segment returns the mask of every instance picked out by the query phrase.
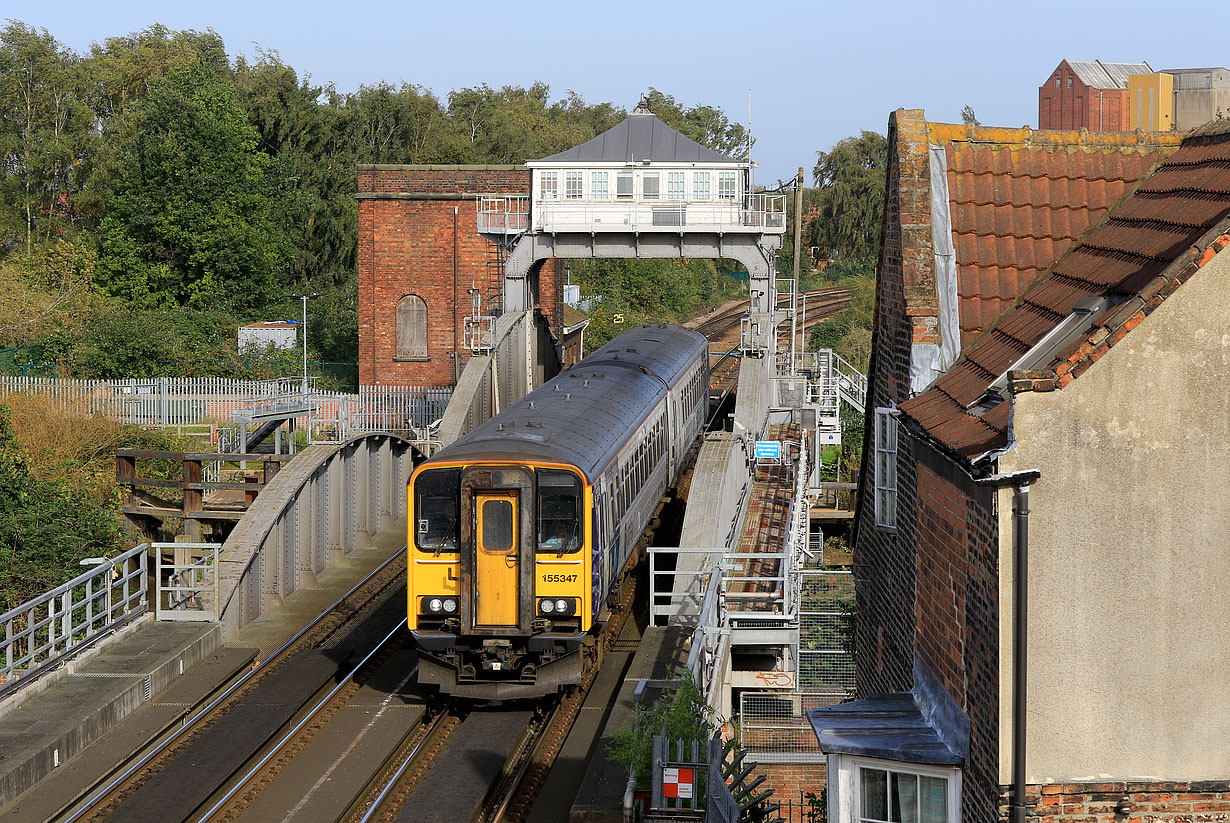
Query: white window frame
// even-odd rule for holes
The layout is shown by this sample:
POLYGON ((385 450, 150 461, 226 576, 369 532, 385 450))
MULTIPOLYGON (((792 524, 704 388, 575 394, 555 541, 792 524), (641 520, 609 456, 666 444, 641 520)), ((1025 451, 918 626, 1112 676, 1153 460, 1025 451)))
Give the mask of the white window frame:
POLYGON ((642 184, 641 188, 643 200, 657 200, 661 199, 661 181, 659 172, 644 172, 642 175, 642 184), (647 184, 651 179, 654 183, 654 192, 650 194, 647 184))
POLYGON ((667 173, 667 199, 673 201, 683 201, 686 197, 686 172, 682 171, 671 171, 667 173))
POLYGON ((707 201, 711 199, 710 176, 710 172, 706 171, 697 171, 693 173, 693 192, 692 196, 693 200, 702 201, 707 201))
POLYGON ((935 777, 947 780, 947 823, 961 823, 960 808, 962 773, 959 767, 920 764, 848 755, 834 754, 827 757, 828 783, 828 819, 834 823, 862 823, 861 795, 861 769, 868 768, 927 777, 935 777))
POLYGON ((635 199, 635 182, 633 172, 629 171, 621 171, 616 173, 616 180, 617 184, 616 191, 616 200, 631 200, 635 199), (621 185, 626 180, 628 184, 626 194, 621 185))
POLYGON ((738 172, 734 171, 720 171, 718 174, 718 200, 734 201, 738 199, 738 172))
POLYGON ((564 194, 565 199, 570 200, 578 200, 583 199, 584 193, 584 172, 580 170, 567 170, 564 174, 565 189, 564 194))
POLYGON ((591 180, 590 195, 592 200, 607 200, 609 197, 609 173, 606 171, 591 171, 591 180))
POLYGON ((539 200, 557 200, 559 195, 558 184, 558 171, 541 171, 539 176, 540 190, 539 200))
POLYGON ((875 408, 873 451, 873 477, 875 520, 878 527, 895 530, 897 524, 898 499, 897 460, 899 434, 896 410, 890 407, 875 408))

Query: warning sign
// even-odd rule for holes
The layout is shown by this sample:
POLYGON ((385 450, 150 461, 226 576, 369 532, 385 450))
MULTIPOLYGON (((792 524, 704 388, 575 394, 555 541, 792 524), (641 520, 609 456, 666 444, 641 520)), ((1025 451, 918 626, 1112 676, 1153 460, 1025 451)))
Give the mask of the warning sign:
POLYGON ((663 794, 664 798, 688 799, 694 799, 694 769, 674 768, 665 768, 663 776, 663 794))

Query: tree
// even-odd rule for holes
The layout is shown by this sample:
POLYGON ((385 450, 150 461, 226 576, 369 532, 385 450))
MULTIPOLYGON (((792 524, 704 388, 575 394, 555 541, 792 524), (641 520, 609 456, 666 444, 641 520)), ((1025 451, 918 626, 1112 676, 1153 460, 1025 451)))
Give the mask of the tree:
POLYGON ((0 238, 22 236, 27 252, 38 239, 51 239, 66 223, 59 218, 68 214, 70 198, 82 188, 86 180, 88 148, 94 139, 93 116, 83 101, 83 81, 79 58, 43 30, 38 30, 13 20, 0 33, 0 238))
POLYGON ((963 123, 967 125, 976 127, 981 125, 972 106, 966 105, 962 110, 961 115, 963 123))
POLYGON ((828 152, 818 152, 818 159, 813 171, 814 182, 817 187, 817 215, 808 226, 808 244, 818 246, 825 257, 865 268, 875 267, 883 215, 887 162, 887 142, 885 137, 875 132, 863 131, 860 135, 843 138, 828 152))
POLYGON ((146 97, 121 117, 105 200, 107 212, 100 226, 101 252, 97 270, 99 283, 112 294, 154 305, 230 306, 239 310, 253 310, 282 297, 291 250, 289 239, 277 223, 273 205, 289 185, 271 173, 269 157, 257 148, 258 135, 237 103, 235 88, 201 60, 188 67, 176 69, 152 83, 146 97))

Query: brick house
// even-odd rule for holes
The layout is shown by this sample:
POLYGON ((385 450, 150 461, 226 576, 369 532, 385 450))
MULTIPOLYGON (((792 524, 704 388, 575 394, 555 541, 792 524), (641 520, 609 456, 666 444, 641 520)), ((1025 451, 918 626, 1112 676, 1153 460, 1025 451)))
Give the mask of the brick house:
MULTIPOLYGON (((503 276, 490 243, 477 232, 476 200, 479 195, 529 194, 532 174, 527 167, 514 165, 359 165, 358 170, 358 196, 359 383, 435 386, 453 385, 471 353, 464 340, 465 319, 472 314, 472 296, 480 296, 482 314, 498 313, 503 276)), ((547 317, 556 340, 563 341, 561 318, 562 279, 554 260, 544 264, 538 286, 538 310, 547 317)))
POLYGON ((1099 61, 1073 61, 1063 60, 1039 88, 1039 130, 1056 130, 1127 131, 1130 127, 1130 111, 1128 91, 1128 76, 1135 74, 1151 74, 1154 70, 1146 63, 1110 63, 1099 61))
POLYGON ((1230 514, 1220 490, 1230 463, 1230 351, 1224 326, 1230 313, 1230 256, 1220 253, 1230 242, 1230 127, 1198 129, 1069 250, 1058 250, 1037 280, 930 385, 913 397, 907 381, 913 345, 908 307, 920 296, 918 236, 930 234, 916 181, 924 178, 916 144, 921 117, 898 111, 890 121, 890 161, 864 480, 855 527, 858 701, 808 713, 829 761, 830 820, 887 819, 892 804, 912 807, 919 820, 1024 820, 1026 813, 1050 820, 1212 820, 1230 810, 1230 717, 1221 680, 1230 667, 1227 534, 1230 514))

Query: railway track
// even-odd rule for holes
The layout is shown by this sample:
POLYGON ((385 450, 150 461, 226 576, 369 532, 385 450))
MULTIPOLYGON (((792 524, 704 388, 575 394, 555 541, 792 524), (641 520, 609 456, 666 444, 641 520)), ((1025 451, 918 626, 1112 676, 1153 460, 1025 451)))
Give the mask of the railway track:
MULTIPOLYGON (((848 289, 833 288, 803 292, 804 306, 807 316, 808 325, 832 315, 846 306, 851 298, 848 289)), ((725 309, 697 325, 695 329, 712 341, 724 340, 730 331, 738 326, 748 309, 749 301, 744 300, 725 309)), ((779 296, 777 307, 781 309, 789 308, 789 298, 779 296)))
POLYGON ((284 755, 321 727, 319 712, 327 711, 341 692, 355 693, 355 684, 394 651, 398 632, 391 627, 404 625, 404 549, 391 557, 290 640, 187 721, 175 734, 130 761, 108 784, 75 802, 60 819, 68 822, 112 820, 128 823, 223 819, 218 813, 236 808, 229 798, 253 799, 259 792, 251 789, 294 758, 284 755), (249 787, 240 793, 230 791, 239 785, 249 787), (318 721, 300 722, 313 715, 318 721))

